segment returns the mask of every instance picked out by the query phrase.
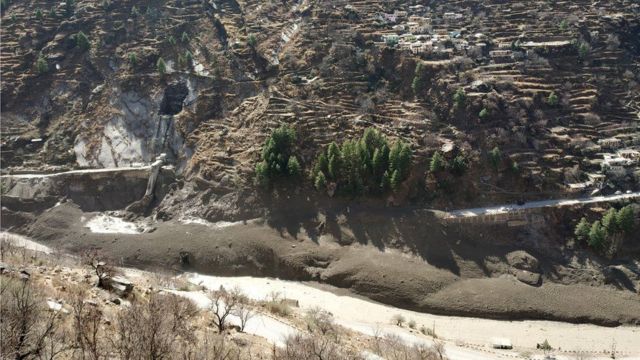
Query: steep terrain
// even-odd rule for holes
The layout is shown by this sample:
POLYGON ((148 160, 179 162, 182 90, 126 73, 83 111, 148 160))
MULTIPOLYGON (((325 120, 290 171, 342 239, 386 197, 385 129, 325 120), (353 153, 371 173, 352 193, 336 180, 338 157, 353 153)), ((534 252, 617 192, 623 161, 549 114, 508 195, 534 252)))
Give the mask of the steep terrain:
POLYGON ((503 318, 539 318, 612 325, 638 323, 638 304, 640 243, 631 235, 610 254, 574 241, 573 229, 581 215, 595 221, 611 206, 621 208, 626 202, 534 211, 508 218, 481 217, 463 224, 450 222, 437 211, 540 199, 575 197, 595 192, 639 191, 640 145, 640 5, 631 0, 592 1, 311 1, 81 0, 58 3, 13 0, 3 3, 0 51, 1 89, 1 157, 3 174, 51 172, 77 168, 120 168, 152 163, 162 152, 168 156, 158 184, 145 194, 146 172, 119 176, 2 177, 3 226, 73 252, 95 247, 129 265, 170 267, 216 273, 266 275, 325 281, 387 303, 430 312, 503 318), (402 139, 411 149, 412 166, 394 192, 356 198, 316 189, 310 176, 319 152, 331 143, 360 138, 367 128, 375 128, 391 140, 402 139), (265 139, 284 123, 297 134, 294 146, 303 176, 265 188, 255 185, 255 171, 265 139), (122 210, 114 215, 145 225, 147 232, 133 235, 93 233, 85 221, 106 210, 122 210), (247 221, 245 225, 210 231, 211 223, 247 221), (437 151, 447 166, 433 172, 430 163, 437 151), (458 158, 465 166, 453 167, 458 158))

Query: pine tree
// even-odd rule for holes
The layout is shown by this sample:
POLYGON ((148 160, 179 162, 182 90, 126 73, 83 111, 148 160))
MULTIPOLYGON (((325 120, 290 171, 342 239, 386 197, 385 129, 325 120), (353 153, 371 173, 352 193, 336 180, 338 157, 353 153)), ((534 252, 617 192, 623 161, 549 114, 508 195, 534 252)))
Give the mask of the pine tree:
POLYGON ((422 62, 418 62, 415 69, 414 76, 412 83, 412 89, 414 93, 416 96, 423 92, 425 88, 425 84, 424 77, 425 71, 424 66, 422 62))
POLYGON ((548 97, 547 100, 548 105, 552 106, 556 106, 557 105, 559 101, 558 96, 554 93, 556 92, 551 92, 548 97))
POLYGON ((319 171, 315 178, 314 185, 316 189, 316 190, 321 191, 325 189, 326 187, 326 178, 323 172, 321 171, 319 171))
POLYGON ((604 229, 606 230, 607 234, 612 235, 616 233, 618 231, 616 219, 617 215, 616 209, 612 208, 610 208, 605 214, 602 218, 601 222, 604 229))
POLYGON ((606 229, 602 225, 600 221, 595 221, 592 225, 590 229, 589 234, 588 245, 595 249, 600 250, 604 246, 606 238, 606 229))
POLYGON ((67 17, 71 17, 74 14, 75 10, 75 0, 66 0, 65 3, 65 14, 67 17))
POLYGON ((402 181, 400 173, 397 169, 393 171, 390 181, 391 189, 392 187, 393 191, 397 191, 399 188, 402 181))
POLYGON ((256 183, 262 186, 266 186, 268 185, 269 173, 268 165, 266 161, 262 161, 257 164, 255 169, 256 175, 256 183))
POLYGON ((80 31, 76 34, 75 38, 77 47, 82 51, 86 51, 90 49, 91 45, 89 40, 87 36, 84 32, 80 31))
POLYGON ((290 156, 288 160, 287 167, 287 169, 289 176, 293 177, 297 177, 299 176, 301 172, 301 168, 299 163, 296 157, 294 156, 290 156))
POLYGON ((401 143, 400 148, 401 148, 398 160, 398 168, 402 181, 408 177, 412 159, 412 152, 410 146, 404 143, 401 143))
POLYGON ((330 179, 335 180, 339 178, 341 174, 341 170, 342 156, 341 151, 335 142, 331 142, 327 151, 328 163, 328 174, 330 179))
POLYGON ((576 225, 574 233, 576 237, 579 241, 584 241, 588 239, 590 231, 590 227, 591 227, 589 223, 585 217, 582 217, 578 224, 576 225))
POLYGON ((162 76, 166 74, 166 64, 163 58, 161 56, 157 61, 156 66, 159 74, 162 76))
POLYGON ((390 177, 388 171, 385 171, 382 176, 380 184, 380 190, 383 192, 387 191, 389 189, 390 185, 390 177))
POLYGON ((35 18, 39 20, 42 20, 43 16, 43 14, 41 10, 41 9, 37 8, 39 9, 36 9, 35 14, 35 18))
POLYGON ((436 173, 444 169, 444 160, 440 152, 436 151, 433 155, 431 159, 430 166, 430 172, 432 173, 436 173))
POLYGON ((402 149, 401 144, 398 140, 397 142, 395 142, 391 148, 389 155, 389 170, 392 174, 396 169, 398 169, 400 165, 400 153, 402 149))
POLYGON ((49 70, 48 64, 45 58, 41 55, 40 54, 36 62, 36 67, 38 74, 43 74, 48 72, 49 70))
POLYGON ((328 162, 327 157, 324 151, 322 151, 318 157, 318 158, 314 167, 312 175, 314 179, 317 177, 318 173, 323 172, 324 177, 324 173, 328 172, 328 162))
POLYGON ((616 223, 618 228, 622 231, 628 235, 632 235, 635 225, 635 221, 633 208, 629 204, 619 210, 616 217, 616 223))
POLYGON ((190 39, 189 34, 188 36, 187 32, 183 32, 181 36, 181 41, 186 44, 189 43, 190 39))

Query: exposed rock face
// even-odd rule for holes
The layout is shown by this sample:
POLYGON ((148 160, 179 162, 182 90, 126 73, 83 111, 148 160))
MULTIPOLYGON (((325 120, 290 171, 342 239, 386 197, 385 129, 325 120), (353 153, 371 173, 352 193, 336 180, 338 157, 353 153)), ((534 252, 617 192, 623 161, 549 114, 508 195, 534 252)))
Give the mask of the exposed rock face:
POLYGON ((188 86, 188 81, 179 81, 169 85, 163 95, 157 94, 147 95, 134 90, 123 91, 119 88, 111 89, 112 97, 108 113, 109 119, 104 126, 102 131, 97 133, 80 134, 75 140, 74 149, 78 165, 92 167, 121 167, 152 162, 159 153, 166 153, 171 162, 179 164, 186 162, 188 151, 185 147, 183 136, 175 125, 174 116, 182 111, 185 100, 194 96, 193 91, 188 86))

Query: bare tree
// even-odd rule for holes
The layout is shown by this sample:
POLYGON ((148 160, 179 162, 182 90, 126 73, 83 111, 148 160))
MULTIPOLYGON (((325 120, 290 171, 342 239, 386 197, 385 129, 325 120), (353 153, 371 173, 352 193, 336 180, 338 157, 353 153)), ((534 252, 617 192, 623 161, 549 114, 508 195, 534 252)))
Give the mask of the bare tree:
POLYGON ((319 333, 323 335, 327 335, 331 333, 335 333, 335 326, 332 314, 326 311, 316 307, 308 310, 306 316, 306 321, 308 330, 313 333, 319 333))
POLYGON ((322 360, 345 359, 362 359, 360 355, 341 346, 334 337, 322 336, 305 336, 298 334, 287 338, 283 348, 274 349, 274 360, 322 360))
POLYGON ((20 360, 35 359, 44 355, 49 340, 56 332, 60 324, 59 313, 47 310, 41 297, 35 291, 30 281, 19 281, 11 279, 2 279, 8 283, 0 300, 0 354, 2 358, 20 360))
POLYGON ((436 341, 433 346, 430 347, 424 344, 408 345, 402 341, 402 339, 394 335, 388 335, 384 336, 376 336, 373 350, 379 355, 388 360, 446 360, 443 343, 436 341))
POLYGON ((109 286, 107 282, 109 278, 115 275, 115 269, 107 264, 102 258, 102 257, 97 250, 91 250, 87 251, 83 254, 84 262, 92 268, 98 278, 97 286, 105 289, 109 286))
POLYGON ((191 322, 197 313, 187 304, 182 303, 187 299, 178 299, 176 295, 152 293, 149 298, 133 304, 129 307, 119 312, 114 345, 121 359, 143 359, 157 360, 174 358, 179 348, 194 344, 196 339, 192 335, 191 322))
POLYGON ((213 291, 209 293, 209 298, 211 302, 210 309, 213 315, 213 321, 220 333, 224 330, 228 316, 235 312, 240 302, 240 292, 236 290, 228 292, 222 288, 217 291, 213 291))
POLYGON ((234 313, 240 320, 240 331, 243 333, 248 322, 255 314, 250 304, 246 301, 241 300, 238 304, 236 309, 234 313))
POLYGON ((101 330, 101 324, 103 317, 101 310, 94 304, 85 301, 82 290, 76 289, 72 302, 73 326, 75 342, 73 347, 79 354, 80 359, 87 360, 98 360, 106 358, 103 342, 104 334, 101 330))
POLYGON ((198 347, 193 351, 193 355, 189 357, 189 359, 198 360, 240 360, 242 358, 242 351, 232 342, 225 340, 224 335, 216 334, 211 331, 206 331, 198 343, 198 347))

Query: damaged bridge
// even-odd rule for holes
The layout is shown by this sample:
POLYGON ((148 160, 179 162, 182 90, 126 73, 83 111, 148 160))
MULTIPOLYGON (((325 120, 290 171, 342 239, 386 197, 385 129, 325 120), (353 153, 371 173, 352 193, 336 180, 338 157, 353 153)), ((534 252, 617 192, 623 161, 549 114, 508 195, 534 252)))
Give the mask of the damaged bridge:
POLYGON ((57 173, 45 174, 13 174, 0 176, 0 180, 2 184, 2 206, 16 210, 31 211, 52 206, 63 198, 71 199, 86 211, 97 211, 121 209, 134 202, 144 198, 152 198, 157 190, 157 183, 172 179, 175 175, 171 166, 163 166, 166 157, 162 154, 150 165, 134 167, 76 170, 57 173))

